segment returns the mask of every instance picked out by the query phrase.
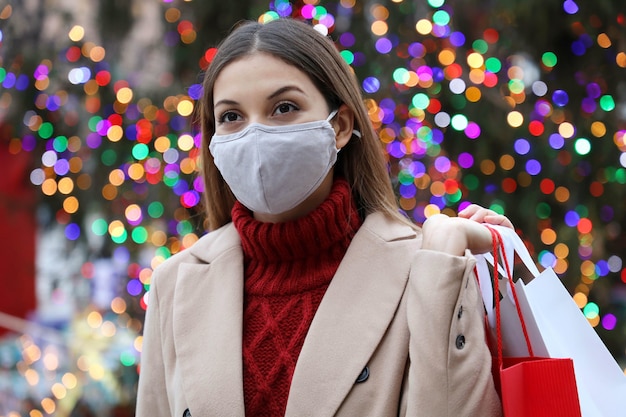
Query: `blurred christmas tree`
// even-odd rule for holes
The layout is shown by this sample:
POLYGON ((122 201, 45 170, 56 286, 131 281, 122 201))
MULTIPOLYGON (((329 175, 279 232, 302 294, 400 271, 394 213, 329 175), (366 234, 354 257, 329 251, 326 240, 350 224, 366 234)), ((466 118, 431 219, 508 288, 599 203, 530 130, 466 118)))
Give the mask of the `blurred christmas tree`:
POLYGON ((64 415, 81 403, 106 411, 122 406, 132 411, 145 302, 152 271, 161 261, 193 244, 204 231, 199 201, 203 186, 197 177, 199 136, 189 120, 200 92, 201 73, 211 60, 218 42, 239 19, 267 20, 287 16, 306 19, 331 36, 361 82, 372 122, 379 133, 402 209, 418 223, 437 211, 452 215, 471 200, 509 215, 543 266, 553 267, 614 355, 626 367, 626 277, 625 256, 626 189, 626 5, 619 1, 601 0, 589 4, 572 0, 414 1, 208 1, 55 1, 13 1, 0 6, 0 115, 2 151, 16 160, 27 155, 33 163, 26 181, 39 190, 38 311, 32 319, 59 332, 50 338, 24 327, 27 336, 7 339, 0 347, 0 374, 8 376, 0 386, 0 414, 26 408, 64 415), (19 404, 32 397, 33 405, 19 404))

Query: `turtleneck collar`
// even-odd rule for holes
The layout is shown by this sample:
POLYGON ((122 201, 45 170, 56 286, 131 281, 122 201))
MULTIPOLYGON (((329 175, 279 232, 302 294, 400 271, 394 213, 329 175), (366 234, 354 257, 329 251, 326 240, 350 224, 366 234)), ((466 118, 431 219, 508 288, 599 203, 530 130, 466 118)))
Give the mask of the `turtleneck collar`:
POLYGON ((255 220, 250 211, 240 203, 236 202, 231 213, 234 225, 240 234, 245 258, 247 263, 253 260, 264 263, 287 262, 314 256, 330 250, 337 245, 344 246, 344 252, 361 223, 347 180, 338 177, 334 182, 328 198, 319 206, 304 217, 291 221, 280 223, 266 223, 255 220))

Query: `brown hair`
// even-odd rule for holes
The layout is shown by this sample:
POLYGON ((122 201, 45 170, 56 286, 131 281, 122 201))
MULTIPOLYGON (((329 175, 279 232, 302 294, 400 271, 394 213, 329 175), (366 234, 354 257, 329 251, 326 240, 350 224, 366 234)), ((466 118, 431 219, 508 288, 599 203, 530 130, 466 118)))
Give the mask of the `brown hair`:
POLYGON ((323 95, 332 110, 345 103, 354 113, 355 128, 361 132, 362 138, 353 137, 339 154, 334 173, 344 176, 349 183, 358 208, 364 215, 378 210, 393 218, 410 223, 400 213, 390 181, 380 143, 370 122, 356 78, 351 69, 341 56, 332 41, 304 22, 283 18, 266 23, 246 22, 238 25, 222 42, 204 77, 203 86, 203 96, 200 101, 199 108, 202 137, 202 173, 205 184, 204 201, 209 229, 213 230, 229 222, 235 198, 214 163, 208 145, 215 132, 213 93, 214 83, 221 70, 236 59, 258 52, 268 53, 298 68, 308 75, 323 95))

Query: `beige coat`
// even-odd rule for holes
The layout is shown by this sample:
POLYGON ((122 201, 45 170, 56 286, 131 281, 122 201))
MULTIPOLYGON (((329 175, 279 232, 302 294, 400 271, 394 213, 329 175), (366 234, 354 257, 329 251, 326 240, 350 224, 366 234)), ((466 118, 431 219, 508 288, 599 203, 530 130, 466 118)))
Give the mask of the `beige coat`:
MULTIPOLYGON (((368 216, 353 240, 317 311, 305 341, 295 369, 287 405, 286 416, 362 416, 488 417, 500 415, 500 407, 491 376, 491 357, 485 343, 482 301, 472 272, 474 261, 471 254, 461 257, 420 249, 421 236, 405 225, 390 221, 379 213, 368 216), (362 383, 355 380, 369 372, 362 383)), ((243 256, 239 236, 230 224, 203 237, 192 247, 164 262, 153 274, 144 336, 137 409, 138 417, 183 416, 188 409, 192 416, 243 416, 242 359, 243 256)))

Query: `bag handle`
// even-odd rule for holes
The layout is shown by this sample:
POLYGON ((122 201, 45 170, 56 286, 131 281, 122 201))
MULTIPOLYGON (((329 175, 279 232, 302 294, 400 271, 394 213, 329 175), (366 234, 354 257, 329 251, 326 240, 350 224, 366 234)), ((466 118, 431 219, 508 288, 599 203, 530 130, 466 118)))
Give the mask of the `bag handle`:
POLYGON ((510 248, 510 252, 505 252, 510 259, 514 259, 513 256, 515 252, 524 265, 533 276, 534 277, 538 276, 540 273, 535 262, 533 260, 526 246, 518 234, 512 229, 507 227, 495 225, 489 225, 499 232, 506 248, 510 248))
MULTIPOLYGON (((498 256, 501 254, 510 288, 515 302, 516 309, 520 322, 530 357, 534 357, 534 353, 531 345, 529 336, 521 310, 512 277, 511 269, 504 248, 505 248, 502 237, 499 231, 490 226, 485 226, 490 230, 492 237, 494 264, 498 266, 498 256)), ((500 297, 499 290, 497 285, 493 285, 496 316, 497 349, 498 351, 498 369, 502 369, 503 359, 503 349, 501 323, 501 316, 500 297)), ((498 283, 498 267, 494 267, 494 282, 498 283)))

